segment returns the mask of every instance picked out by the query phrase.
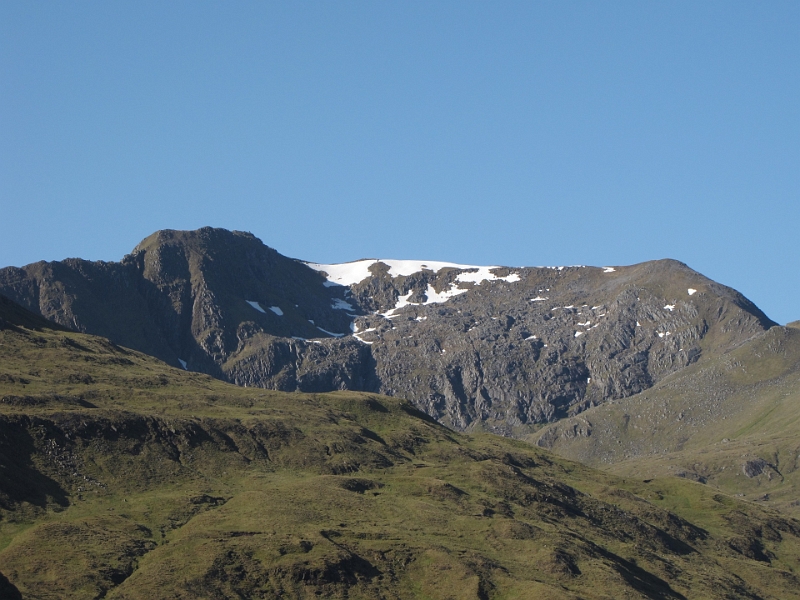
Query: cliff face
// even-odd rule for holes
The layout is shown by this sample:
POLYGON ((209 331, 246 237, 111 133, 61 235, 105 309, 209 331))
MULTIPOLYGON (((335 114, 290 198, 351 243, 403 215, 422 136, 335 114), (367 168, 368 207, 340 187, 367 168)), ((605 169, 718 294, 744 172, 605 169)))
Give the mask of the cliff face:
POLYGON ((612 399, 636 394, 695 361, 729 350, 774 324, 755 306, 733 290, 713 282, 676 261, 663 260, 626 267, 494 268, 407 261, 362 261, 348 265, 311 265, 283 256, 247 233, 207 228, 190 232, 160 231, 147 238, 119 263, 91 262, 75 259, 0 270, 0 293, 64 326, 98 335, 180 366, 243 385, 294 391, 362 390, 404 397, 444 423, 461 430, 480 425, 507 434, 516 426, 551 421, 612 399))

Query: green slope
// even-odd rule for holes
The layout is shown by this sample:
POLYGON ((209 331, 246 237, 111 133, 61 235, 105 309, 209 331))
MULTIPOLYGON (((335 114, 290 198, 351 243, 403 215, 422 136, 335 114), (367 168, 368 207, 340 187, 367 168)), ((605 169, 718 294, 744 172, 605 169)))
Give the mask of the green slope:
POLYGON ((738 348, 712 360, 701 362, 667 379, 647 392, 588 411, 577 417, 553 424, 530 436, 532 440, 565 456, 624 475, 647 478, 673 474, 704 482, 730 493, 772 504, 791 514, 800 515, 800 472, 797 465, 800 452, 800 328, 774 327, 738 348))
POLYGON ((48 598, 735 598, 800 597, 800 522, 685 480, 672 478, 645 483, 601 473, 518 441, 487 435, 461 435, 442 427, 401 400, 360 393, 290 394, 230 386, 204 375, 176 370, 150 357, 115 346, 104 339, 64 331, 27 329, 18 316, 0 331, 0 587, 7 597, 48 598))

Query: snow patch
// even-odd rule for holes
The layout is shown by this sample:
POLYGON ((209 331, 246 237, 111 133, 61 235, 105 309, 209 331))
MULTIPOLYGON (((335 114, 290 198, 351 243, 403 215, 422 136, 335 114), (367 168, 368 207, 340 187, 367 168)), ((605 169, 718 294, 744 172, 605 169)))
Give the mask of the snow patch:
MULTIPOLYGON (((469 290, 456 287, 452 284, 447 288, 438 293, 432 285, 428 284, 425 294, 426 298, 425 302, 419 303, 415 303, 408 301, 413 294, 413 290, 409 292, 404 296, 399 296, 395 306, 384 313, 378 313, 389 319, 399 316, 395 313, 404 307, 410 305, 421 306, 446 302, 449 299, 461 294, 468 292, 469 290)), ((426 317, 416 317, 417 321, 425 320, 426 317)))
POLYGON ((373 259, 369 259, 345 263, 335 264, 304 263, 309 267, 317 271, 325 273, 328 281, 323 284, 327 287, 338 285, 346 286, 356 284, 370 276, 369 267, 377 261, 373 259))
POLYGON ((583 332, 579 331, 576 331, 574 337, 576 338, 581 336, 582 334, 583 336, 583 332))
POLYGON ((602 271, 605 273, 610 273, 615 272, 615 268, 611 267, 603 267, 604 270, 602 271))
POLYGON ((388 273, 391 277, 408 276, 426 270, 437 272, 445 268, 449 268, 461 270, 478 270, 474 273, 462 273, 457 277, 458 281, 478 283, 485 280, 501 280, 509 282, 515 282, 520 281, 520 276, 516 272, 502 278, 495 275, 490 271, 503 267, 468 265, 438 261, 403 260, 385 259, 365 259, 346 263, 332 264, 325 264, 309 262, 305 263, 310 268, 327 275, 327 280, 323 285, 330 287, 337 285, 347 286, 356 284, 371 276, 370 268, 375 264, 380 263, 389 266, 388 273))
POLYGON ((184 370, 188 370, 187 362, 182 359, 179 358, 178 360, 184 370))
POLYGON ((458 282, 479 284, 485 280, 493 280, 498 278, 490 272, 493 267, 477 267, 477 271, 461 273, 455 278, 458 282))
POLYGON ((544 301, 548 299, 548 297, 536 296, 538 297, 530 299, 531 302, 537 302, 544 301))
POLYGON ((346 334, 342 333, 334 333, 326 330, 318 326, 317 325, 317 329, 331 336, 336 337, 342 337, 346 334))
POLYGON ((697 290, 692 288, 688 288, 688 295, 691 296, 697 292, 697 290))
POLYGON ((355 308, 349 303, 341 299, 336 298, 333 302, 332 307, 333 309, 342 310, 355 310, 355 308))
POLYGON ((254 301, 245 301, 251 306, 258 311, 265 314, 266 312, 260 305, 258 302, 254 301))
POLYGON ((400 309, 410 304, 415 304, 408 301, 413 294, 413 290, 408 292, 405 296, 399 296, 396 305, 391 309, 384 313, 379 313, 383 316, 387 318, 393 318, 399 315, 394 314, 400 309))
POLYGON ((272 306, 268 308, 277 315, 279 316, 283 316, 283 311, 277 306, 272 306))
POLYGON ((670 312, 674 311, 675 307, 675 305, 669 305, 669 304, 664 307, 665 310, 669 310, 670 312))
POLYGON ((494 269, 500 267, 483 267, 472 265, 467 265, 438 261, 401 260, 383 259, 375 261, 385 264, 389 267, 389 273, 392 277, 403 276, 408 276, 426 270, 437 272, 444 268, 462 269, 494 269))
POLYGON ((360 336, 364 334, 369 332, 376 331, 376 329, 374 328, 370 328, 358 333, 354 332, 353 335, 354 338, 363 343, 368 345, 372 345, 374 342, 367 341, 361 338, 360 336))
POLYGON ((425 293, 427 300, 424 304, 429 304, 442 303, 457 295, 467 292, 469 290, 451 287, 440 292, 436 292, 434 288, 429 284, 425 293))

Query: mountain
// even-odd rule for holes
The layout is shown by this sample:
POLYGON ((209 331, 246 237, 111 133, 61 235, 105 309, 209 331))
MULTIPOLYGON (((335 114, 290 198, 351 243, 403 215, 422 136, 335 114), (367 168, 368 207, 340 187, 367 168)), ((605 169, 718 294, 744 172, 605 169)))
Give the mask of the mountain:
POLYGON ((441 422, 459 430, 481 429, 520 436, 541 424, 580 413, 587 408, 640 393, 702 359, 719 355, 776 325, 741 294, 706 278, 674 260, 660 260, 627 267, 482 267, 420 261, 366 260, 340 265, 318 265, 284 257, 248 233, 206 228, 195 231, 159 231, 144 240, 118 264, 75 259, 0 269, 0 292, 31 310, 72 329, 101 336, 179 366, 241 385, 288 391, 357 390, 405 398, 441 422))
POLYGON ((289 393, 230 385, 197 372, 187 372, 102 338, 47 326, 41 318, 0 298, 0 594, 5 598, 157 598, 508 598, 800 598, 800 522, 685 479, 670 478, 644 482, 601 473, 517 440, 486 434, 462 434, 443 427, 402 399, 350 391, 324 394, 289 393))

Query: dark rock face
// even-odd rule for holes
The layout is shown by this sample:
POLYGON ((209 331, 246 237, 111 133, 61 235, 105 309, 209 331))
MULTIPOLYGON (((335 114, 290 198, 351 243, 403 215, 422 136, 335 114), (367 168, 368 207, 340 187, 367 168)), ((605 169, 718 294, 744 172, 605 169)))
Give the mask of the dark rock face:
POLYGON ((22 596, 18 589, 6 578, 7 577, 0 572, 0 597, 4 598, 8 600, 22 600, 22 596))
POLYGON ((75 259, 0 270, 0 287, 9 298, 51 320, 79 331, 106 336, 116 342, 155 356, 175 366, 184 360, 192 369, 223 377, 222 364, 244 347, 244 340, 263 332, 279 337, 324 335, 306 320, 315 319, 332 329, 346 330, 350 319, 330 306, 333 291, 323 287, 323 277, 299 262, 282 256, 249 234, 205 228, 194 232, 162 231, 147 238, 119 263, 93 262, 75 259), (260 303, 260 310, 248 304, 247 300, 260 303), (283 315, 268 309, 274 305, 283 315))
POLYGON ((743 465, 743 473, 749 478, 755 477, 763 473, 770 466, 763 458, 757 458, 755 459, 746 461, 743 465))
POLYGON ((517 425, 551 421, 606 401, 635 394, 709 353, 724 352, 774 324, 760 310, 738 293, 707 279, 677 261, 666 260, 613 269, 588 267, 483 269, 441 265, 396 268, 388 262, 367 261, 357 281, 339 285, 325 278, 324 268, 284 257, 248 233, 206 228, 194 232, 162 231, 147 238, 119 263, 91 262, 75 259, 0 270, 0 293, 58 323, 156 356, 176 366, 183 365, 241 385, 314 392, 348 388, 406 397, 427 413, 458 430, 480 423, 498 433, 509 433, 517 425))

